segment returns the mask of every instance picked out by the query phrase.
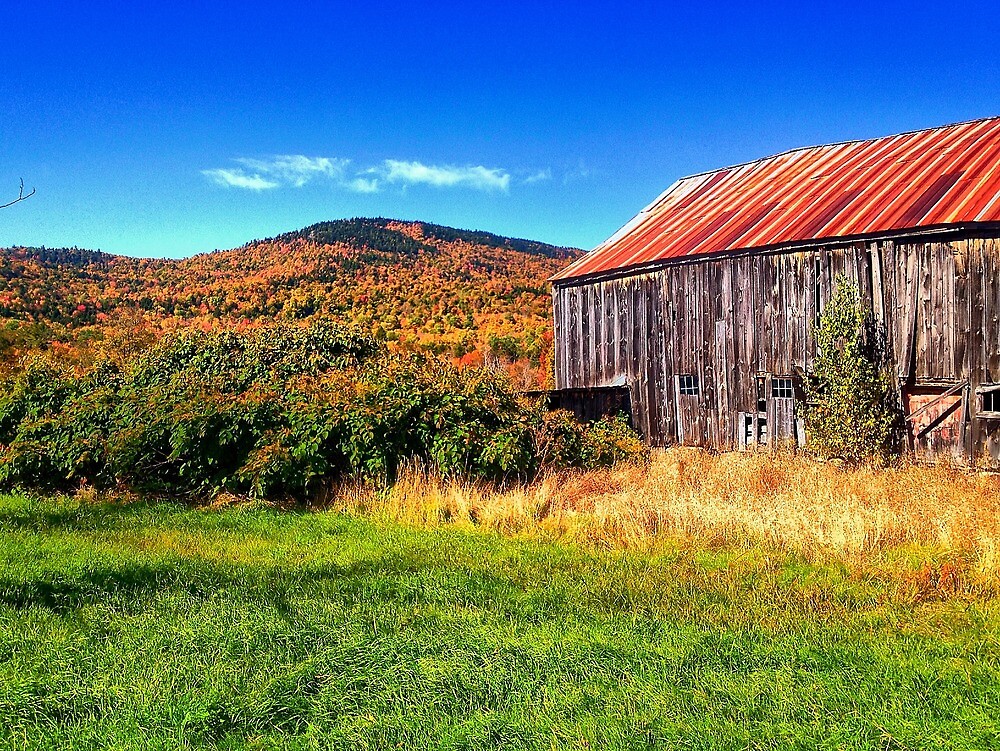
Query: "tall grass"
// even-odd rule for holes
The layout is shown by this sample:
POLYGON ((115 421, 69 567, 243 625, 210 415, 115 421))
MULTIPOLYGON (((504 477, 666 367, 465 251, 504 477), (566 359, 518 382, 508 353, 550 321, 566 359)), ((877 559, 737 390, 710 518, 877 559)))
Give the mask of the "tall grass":
POLYGON ((982 585, 1000 582, 1000 477, 945 467, 915 466, 845 468, 787 453, 756 452, 715 454, 695 449, 674 448, 655 453, 649 464, 626 464, 607 470, 552 475, 530 485, 501 490, 482 484, 446 480, 412 467, 387 491, 359 485, 339 489, 330 500, 335 507, 352 512, 372 513, 404 523, 422 525, 449 524, 475 526, 502 533, 583 542, 610 548, 648 549, 663 545, 770 547, 791 552, 813 561, 839 560, 859 570, 873 566, 904 568, 925 565, 928 579, 944 576, 946 588, 962 576, 982 585))

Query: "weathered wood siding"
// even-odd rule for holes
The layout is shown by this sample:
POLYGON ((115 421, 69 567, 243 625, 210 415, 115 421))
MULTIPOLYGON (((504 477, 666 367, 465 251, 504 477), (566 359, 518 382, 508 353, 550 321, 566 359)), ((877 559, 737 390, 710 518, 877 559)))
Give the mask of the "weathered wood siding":
MULTIPOLYGON (((902 400, 916 388, 946 387, 965 381, 961 409, 963 454, 969 458, 1000 457, 1000 424, 977 417, 977 386, 1000 382, 1000 241, 995 237, 954 237, 934 242, 883 241, 781 253, 754 253, 676 263, 654 270, 620 277, 559 283, 553 290, 556 339, 556 388, 578 388, 607 385, 623 377, 631 387, 635 424, 654 446, 678 442, 730 449, 739 444, 741 414, 757 414, 757 376, 790 377, 810 369, 815 353, 813 328, 819 312, 830 298, 839 274, 857 283, 866 306, 884 329, 902 400), (677 375, 694 374, 701 380, 699 396, 680 395, 677 375)), ((787 402, 768 405, 769 442, 795 435, 795 418, 787 402)))
POLYGON ((663 298, 660 275, 644 274, 613 281, 556 289, 556 309, 561 311, 556 324, 556 386, 559 390, 611 385, 623 375, 631 390, 633 423, 650 440, 658 444, 670 439, 663 427, 667 402, 663 391, 665 380, 662 368, 669 360, 663 350, 666 328, 662 322, 663 298))

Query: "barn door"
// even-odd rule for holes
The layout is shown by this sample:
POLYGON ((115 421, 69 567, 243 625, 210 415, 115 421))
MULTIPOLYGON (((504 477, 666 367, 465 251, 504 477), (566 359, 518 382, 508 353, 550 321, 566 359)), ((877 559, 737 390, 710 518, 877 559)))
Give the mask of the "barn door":
POLYGON ((905 404, 907 415, 907 424, 912 448, 917 458, 926 461, 938 461, 943 460, 961 462, 964 456, 964 440, 967 390, 964 382, 948 387, 913 387, 905 394, 905 404))
POLYGON ((738 443, 741 448, 750 448, 756 446, 768 445, 770 433, 769 402, 768 396, 770 389, 770 375, 765 373, 758 373, 754 380, 753 403, 748 411, 739 413, 739 430, 738 443))
POLYGON ((795 394, 793 378, 788 377, 774 376, 768 373, 758 373, 754 380, 754 402, 750 410, 740 414, 738 443, 743 448, 755 446, 774 446, 796 441, 798 432, 796 428, 795 411, 795 394))
POLYGON ((677 374, 674 379, 674 385, 677 433, 678 443, 683 445, 704 446, 706 438, 701 417, 701 385, 699 376, 695 374, 677 374))
POLYGON ((793 378, 785 376, 771 376, 770 381, 768 410, 769 420, 771 427, 769 445, 776 446, 788 446, 796 441, 795 404, 795 391, 793 378))

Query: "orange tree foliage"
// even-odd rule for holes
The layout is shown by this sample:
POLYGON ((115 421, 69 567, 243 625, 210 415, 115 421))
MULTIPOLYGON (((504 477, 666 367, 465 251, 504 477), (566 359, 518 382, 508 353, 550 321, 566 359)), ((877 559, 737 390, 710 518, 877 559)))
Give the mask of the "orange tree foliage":
POLYGON ((56 342, 79 341, 82 331, 105 328, 137 315, 159 327, 198 324, 200 328, 265 320, 327 318, 364 329, 396 350, 428 352, 452 357, 460 364, 504 363, 523 387, 542 384, 552 345, 550 299, 546 279, 578 255, 577 250, 418 222, 377 219, 350 219, 323 223, 233 249, 202 254, 178 260, 134 258, 78 249, 12 248, 0 250, 0 356, 33 348, 39 339, 56 342))

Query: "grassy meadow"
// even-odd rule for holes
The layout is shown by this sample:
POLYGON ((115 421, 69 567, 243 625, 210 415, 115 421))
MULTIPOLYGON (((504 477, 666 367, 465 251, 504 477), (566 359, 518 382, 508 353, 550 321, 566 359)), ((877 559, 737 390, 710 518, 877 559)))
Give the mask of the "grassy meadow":
POLYGON ((314 510, 235 504, 196 508, 174 502, 12 494, 0 498, 0 746, 20 749, 361 748, 983 749, 1000 746, 1000 612, 996 596, 997 478, 938 469, 844 470, 795 458, 670 451, 655 456, 651 466, 554 476, 504 493, 409 472, 394 488, 342 487, 314 510))

